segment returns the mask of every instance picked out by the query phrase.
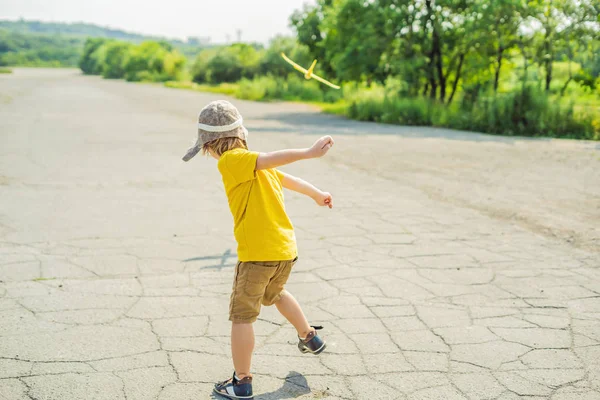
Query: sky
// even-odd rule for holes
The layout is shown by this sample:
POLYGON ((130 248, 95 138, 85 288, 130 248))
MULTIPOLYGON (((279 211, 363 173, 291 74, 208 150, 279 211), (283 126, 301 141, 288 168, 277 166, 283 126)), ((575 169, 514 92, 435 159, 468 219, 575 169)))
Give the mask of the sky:
POLYGON ((314 0, 158 0, 0 0, 0 19, 32 19, 53 22, 85 22, 138 33, 184 39, 189 36, 211 37, 211 43, 222 43, 231 40, 237 40, 237 31, 241 30, 241 40, 265 43, 277 34, 293 34, 289 24, 289 17, 294 10, 302 8, 304 3, 314 4, 314 0))

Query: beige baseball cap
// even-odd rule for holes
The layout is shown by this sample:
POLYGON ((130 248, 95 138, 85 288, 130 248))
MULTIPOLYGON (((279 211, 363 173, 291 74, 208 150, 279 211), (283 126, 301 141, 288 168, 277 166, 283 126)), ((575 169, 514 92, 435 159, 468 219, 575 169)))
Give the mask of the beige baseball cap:
POLYGON ((248 130, 243 125, 243 118, 235 106, 229 102, 224 100, 218 100, 210 103, 201 110, 198 119, 198 137, 194 146, 189 149, 182 159, 187 162, 196 155, 202 148, 204 144, 221 138, 232 137, 236 137, 247 141, 248 130))

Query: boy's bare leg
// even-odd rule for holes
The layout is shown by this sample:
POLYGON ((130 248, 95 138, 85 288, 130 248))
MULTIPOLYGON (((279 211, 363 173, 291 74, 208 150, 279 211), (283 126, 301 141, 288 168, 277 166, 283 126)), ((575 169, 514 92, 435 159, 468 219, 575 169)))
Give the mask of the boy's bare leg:
POLYGON ((296 328, 299 337, 304 338, 313 330, 310 326, 299 304, 293 296, 288 292, 285 289, 281 297, 275 304, 279 312, 296 328))
POLYGON ((250 372, 251 366, 251 360, 255 342, 254 332, 252 323, 232 323, 231 342, 232 355, 235 372, 238 378, 242 379, 247 376, 251 376, 250 372))

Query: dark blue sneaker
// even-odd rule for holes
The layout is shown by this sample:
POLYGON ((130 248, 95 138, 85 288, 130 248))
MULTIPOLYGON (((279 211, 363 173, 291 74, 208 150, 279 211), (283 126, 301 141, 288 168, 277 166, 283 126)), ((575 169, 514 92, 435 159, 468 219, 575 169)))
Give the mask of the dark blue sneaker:
POLYGON ((214 392, 222 396, 232 399, 253 399, 252 384, 252 377, 246 377, 240 380, 236 379, 235 373, 234 371, 233 377, 225 381, 215 384, 214 392))
POLYGON ((316 331, 324 328, 321 326, 310 326, 316 330, 309 333, 307 337, 304 339, 299 338, 298 349, 303 353, 311 353, 316 355, 321 353, 326 347, 325 341, 319 337, 316 331))

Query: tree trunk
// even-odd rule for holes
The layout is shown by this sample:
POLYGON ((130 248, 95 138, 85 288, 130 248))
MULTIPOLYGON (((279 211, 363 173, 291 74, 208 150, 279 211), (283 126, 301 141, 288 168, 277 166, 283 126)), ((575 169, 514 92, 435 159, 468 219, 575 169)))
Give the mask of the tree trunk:
MULTIPOLYGON (((562 97, 563 97, 570 82, 573 79, 572 75, 571 66, 571 60, 569 60, 568 67, 569 76, 567 80, 561 90, 560 95, 562 97)), ((569 51, 569 56, 571 55, 569 51)))
POLYGON ((550 57, 550 59, 546 61, 546 68, 545 87, 545 92, 549 92, 552 79, 552 60, 550 57))
POLYGON ((525 90, 526 85, 528 80, 528 61, 527 54, 525 50, 525 45, 521 42, 520 41, 519 46, 523 57, 524 63, 524 70, 522 80, 522 91, 525 90))
POLYGON ((465 53, 461 53, 459 59, 459 63, 455 74, 455 78, 452 87, 452 91, 447 103, 449 105, 450 105, 452 101, 456 91, 459 79, 460 79, 463 62, 465 57, 465 53))
POLYGON ((560 94, 561 97, 564 96, 566 90, 569 84, 572 79, 572 76, 569 76, 569 77, 562 88, 560 94))
POLYGON ((501 46, 498 47, 497 58, 497 64, 495 69, 494 88, 494 93, 496 93, 499 85, 499 81, 501 66, 502 66, 503 54, 504 48, 501 46))
POLYGON ((430 99, 431 97, 434 101, 435 100, 437 93, 437 83, 435 80, 435 76, 434 78, 433 73, 430 77, 430 99))
POLYGON ((437 30, 437 25, 434 21, 433 26, 433 44, 432 53, 434 53, 436 64, 437 73, 440 87, 440 101, 444 102, 446 95, 446 78, 443 71, 442 61, 441 46, 440 41, 439 34, 437 30))
POLYGON ((546 27, 545 44, 545 48, 547 56, 545 63, 546 74, 545 81, 545 92, 549 92, 552 79, 552 62, 554 57, 552 52, 553 50, 551 40, 551 36, 550 27, 546 27))
POLYGON ((436 49, 436 39, 435 41, 436 33, 435 24, 431 20, 431 16, 433 15, 432 10, 431 0, 425 0, 427 11, 425 26, 431 23, 432 37, 432 45, 431 49, 429 53, 429 62, 427 67, 430 90, 430 98, 435 99, 437 95, 437 83, 435 77, 435 71, 436 49))

